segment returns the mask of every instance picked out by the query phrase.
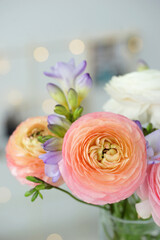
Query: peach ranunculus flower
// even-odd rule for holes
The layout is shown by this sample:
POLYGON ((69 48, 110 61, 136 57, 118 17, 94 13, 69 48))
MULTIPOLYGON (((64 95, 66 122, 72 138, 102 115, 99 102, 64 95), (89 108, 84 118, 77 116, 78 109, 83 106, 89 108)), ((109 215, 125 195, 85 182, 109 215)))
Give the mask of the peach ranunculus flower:
POLYGON ((139 216, 144 219, 149 218, 151 214, 153 218, 153 219, 158 226, 160 226, 160 130, 156 130, 145 137, 147 142, 147 155, 148 163, 147 174, 144 181, 140 186, 137 191, 137 193, 141 199, 143 201, 141 202, 136 204, 136 209, 138 213, 139 216))
MULTIPOLYGON (((52 134, 47 127, 47 117, 34 117, 28 119, 20 124, 16 129, 9 139, 6 149, 7 164, 11 172, 21 183, 25 183, 31 185, 35 185, 27 180, 26 181, 26 176, 32 176, 37 177, 53 185, 52 179, 45 176, 44 167, 45 166, 43 161, 37 157, 45 152, 37 138, 40 135, 47 135, 52 134)), ((59 186, 63 181, 61 177, 55 185, 59 186)))
POLYGON ((145 176, 147 166, 146 151, 146 143, 142 132, 136 124, 132 121, 123 116, 117 114, 105 112, 97 112, 85 115, 73 123, 65 135, 62 150, 63 159, 59 164, 62 176, 67 185, 73 193, 81 199, 89 203, 101 205, 120 201, 132 195, 142 182, 145 176))

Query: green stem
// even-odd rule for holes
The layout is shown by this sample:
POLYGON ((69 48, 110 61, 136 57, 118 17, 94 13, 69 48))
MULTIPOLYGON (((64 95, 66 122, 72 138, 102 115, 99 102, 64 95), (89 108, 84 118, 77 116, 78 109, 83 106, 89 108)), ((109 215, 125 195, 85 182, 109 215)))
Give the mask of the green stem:
POLYGON ((105 205, 100 206, 102 205, 97 205, 85 202, 77 198, 69 192, 68 191, 58 187, 53 186, 47 183, 44 184, 46 184, 46 188, 44 189, 52 189, 52 188, 56 189, 65 193, 77 201, 86 205, 88 205, 99 208, 103 209, 107 211, 107 208, 106 210, 105 205))
POLYGON ((123 205, 123 210, 121 218, 123 219, 125 215, 126 209, 128 203, 128 199, 125 199, 123 205))

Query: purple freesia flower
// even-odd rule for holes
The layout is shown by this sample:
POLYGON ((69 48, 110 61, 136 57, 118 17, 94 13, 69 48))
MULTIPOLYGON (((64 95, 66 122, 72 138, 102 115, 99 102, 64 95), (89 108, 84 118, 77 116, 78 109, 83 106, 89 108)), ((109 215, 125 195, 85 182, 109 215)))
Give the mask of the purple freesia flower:
POLYGON ((59 166, 56 164, 51 164, 53 165, 47 164, 45 164, 45 173, 47 176, 52 178, 52 182, 57 182, 61 175, 59 170, 59 166))
POLYGON ((160 130, 156 130, 145 137, 146 141, 147 155, 148 164, 153 164, 160 163, 160 130))
POLYGON ((62 138, 54 137, 48 140, 43 144, 42 145, 43 149, 46 151, 57 151, 62 149, 62 145, 63 141, 62 138))
POLYGON ((75 89, 78 94, 79 101, 79 105, 80 103, 88 94, 88 93, 90 90, 92 86, 92 82, 93 83, 89 73, 85 73, 75 80, 75 89))
POLYGON ((71 124, 71 122, 64 117, 57 116, 56 114, 53 114, 49 115, 47 120, 49 125, 56 124, 61 126, 68 130, 71 124))
POLYGON ((40 160, 41 158, 45 164, 57 165, 56 164, 62 159, 62 152, 60 151, 51 151, 49 152, 48 152, 39 156, 40 160))
POLYGON ((49 177, 51 177, 53 182, 55 182, 59 179, 60 175, 59 166, 59 161, 63 160, 62 159, 62 148, 63 140, 62 138, 54 137, 42 144, 43 149, 47 152, 46 153, 39 156, 40 160, 41 158, 45 164, 45 174, 49 177))
POLYGON ((142 131, 144 130, 142 130, 142 126, 140 122, 141 121, 135 120, 133 120, 142 131))
POLYGON ((87 64, 85 60, 80 63, 76 68, 74 59, 72 59, 67 63, 63 62, 59 62, 53 67, 51 67, 51 72, 44 72, 44 73, 46 76, 55 78, 62 79, 62 84, 65 90, 67 91, 68 89, 73 87, 74 83, 74 81, 78 75, 79 76, 85 69, 87 64))

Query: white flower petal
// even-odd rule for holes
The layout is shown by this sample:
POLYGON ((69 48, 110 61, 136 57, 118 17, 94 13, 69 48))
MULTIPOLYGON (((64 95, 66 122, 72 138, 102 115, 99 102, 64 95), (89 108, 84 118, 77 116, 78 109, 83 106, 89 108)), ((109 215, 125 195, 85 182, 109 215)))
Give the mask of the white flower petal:
POLYGON ((146 219, 150 217, 151 215, 151 207, 149 201, 150 200, 145 200, 141 202, 136 204, 136 210, 138 214, 141 218, 146 219))

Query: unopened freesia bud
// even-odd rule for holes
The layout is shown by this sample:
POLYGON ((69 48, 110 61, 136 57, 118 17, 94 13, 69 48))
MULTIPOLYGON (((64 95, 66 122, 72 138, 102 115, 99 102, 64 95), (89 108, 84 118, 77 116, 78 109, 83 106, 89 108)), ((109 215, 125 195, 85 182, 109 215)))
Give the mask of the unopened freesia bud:
POLYGON ((78 106, 78 96, 76 91, 72 88, 70 88, 67 95, 68 97, 68 101, 70 106, 73 112, 78 106))
POLYGON ((63 106, 58 104, 58 105, 55 106, 54 111, 56 113, 60 115, 66 116, 65 117, 69 120, 71 120, 71 116, 72 117, 70 112, 68 112, 66 108, 63 106))
POLYGON ((61 138, 63 138, 67 130, 63 127, 59 125, 55 124, 51 125, 53 124, 49 125, 48 124, 48 129, 57 136, 61 138))
POLYGON ((139 60, 138 63, 137 70, 140 71, 148 70, 149 68, 148 64, 143 60, 139 60))
POLYGON ((73 115, 73 119, 74 121, 78 119, 81 115, 83 111, 83 107, 79 106, 74 112, 73 115))
POLYGON ((89 74, 87 73, 86 73, 82 75, 77 79, 76 78, 75 84, 75 88, 78 94, 78 106, 84 98, 88 95, 88 93, 90 90, 92 86, 92 80, 89 74))
POLYGON ((57 124, 63 127, 68 130, 71 124, 71 122, 69 121, 64 117, 57 116, 56 114, 51 114, 53 115, 49 115, 47 120, 48 122, 48 124, 57 124))
POLYGON ((65 106, 67 108, 68 108, 68 104, 64 93, 61 88, 60 89, 57 85, 50 83, 48 83, 47 86, 48 91, 51 97, 58 103, 65 106))

